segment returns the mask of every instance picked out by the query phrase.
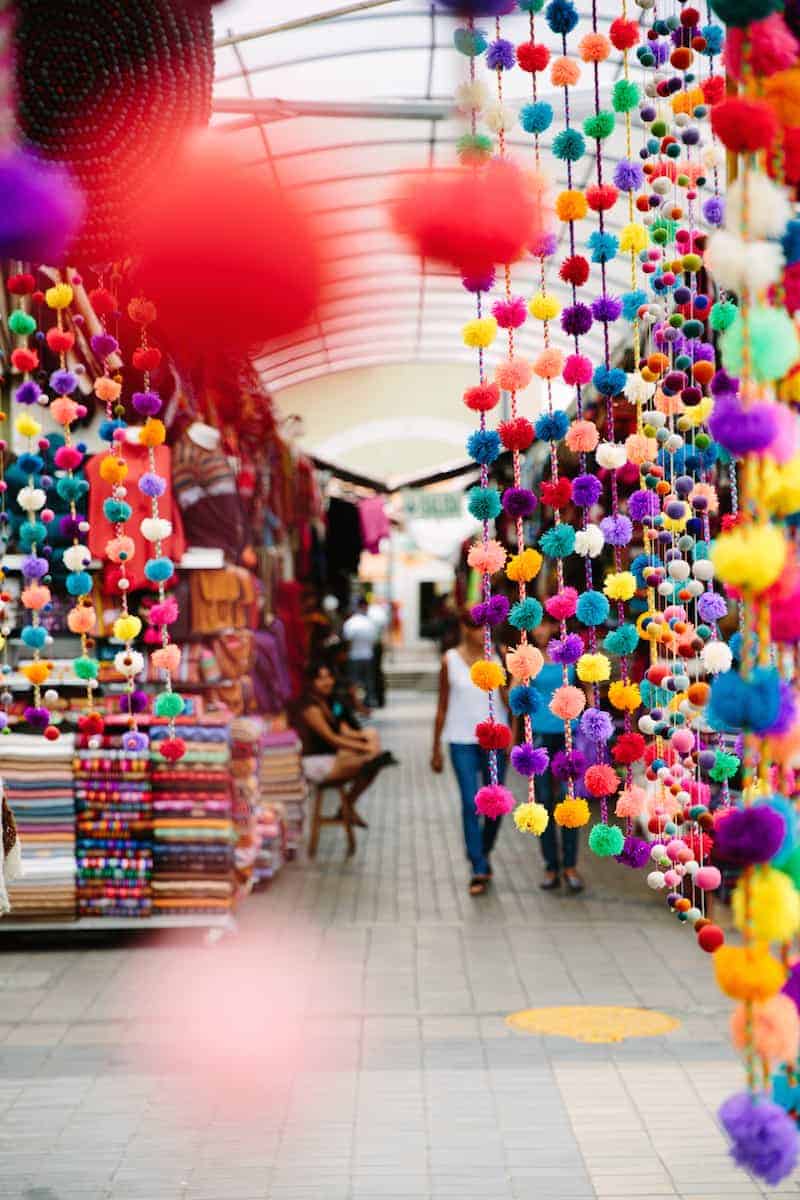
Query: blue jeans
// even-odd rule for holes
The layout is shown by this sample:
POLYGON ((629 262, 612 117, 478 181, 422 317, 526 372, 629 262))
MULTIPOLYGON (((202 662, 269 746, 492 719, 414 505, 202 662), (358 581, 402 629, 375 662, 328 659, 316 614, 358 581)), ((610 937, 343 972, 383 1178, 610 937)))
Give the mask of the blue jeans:
MULTIPOLYGON (((547 808, 550 818, 546 828, 540 839, 542 852, 547 870, 558 874, 562 868, 566 869, 575 868, 577 860, 578 829, 557 826, 553 817, 553 810, 563 797, 563 787, 559 781, 555 780, 550 769, 536 778, 536 799, 547 808), (560 830, 561 849, 559 853, 558 836, 560 830)), ((535 735, 536 744, 547 749, 551 759, 557 751, 566 749, 564 735, 560 733, 535 735)))
MULTIPOLYGON (((490 783, 489 764, 489 753, 481 749, 477 744, 461 743, 450 743, 451 759, 461 794, 463 828, 467 855, 470 861, 474 875, 485 875, 489 873, 489 855, 494 847, 501 820, 481 817, 475 810, 475 796, 479 786, 490 783)), ((498 782, 503 782, 506 770, 505 755, 500 751, 497 755, 498 782)))

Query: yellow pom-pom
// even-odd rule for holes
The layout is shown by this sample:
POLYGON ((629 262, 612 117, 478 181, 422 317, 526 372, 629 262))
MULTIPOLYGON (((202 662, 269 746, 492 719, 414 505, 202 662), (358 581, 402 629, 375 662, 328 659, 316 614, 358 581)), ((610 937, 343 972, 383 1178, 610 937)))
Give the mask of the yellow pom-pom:
POLYGON ((784 566, 787 551, 784 533, 779 527, 763 522, 757 522, 749 525, 737 527, 720 535, 713 545, 711 555, 719 581, 753 593, 761 593, 771 586, 780 576, 784 566))
POLYGON ((125 461, 112 454, 103 457, 100 463, 99 470, 100 477, 105 482, 113 485, 121 483, 125 480, 128 474, 128 467, 125 461))
MULTIPOLYGON (((691 514, 691 510, 688 504, 683 503, 683 507, 682 515, 678 517, 669 516, 666 512, 662 514, 663 527, 670 532, 676 533, 680 533, 684 531, 688 520, 691 514)), ((682 502, 677 501, 676 497, 673 496, 669 498, 672 503, 677 504, 682 502)))
POLYGON ((782 466, 778 464, 767 454, 761 461, 761 497, 765 508, 774 516, 785 517, 800 510, 800 456, 795 456, 782 466))
POLYGON ((57 310, 66 308, 72 303, 74 295, 72 287, 68 284, 64 283, 59 283, 45 290, 45 299, 49 308, 57 310))
POLYGON ((34 661, 20 666, 21 673, 34 685, 40 685, 46 682, 51 673, 51 664, 43 661, 34 661))
POLYGON ((496 336, 498 327, 494 317, 473 318, 463 326, 462 333, 463 342, 467 347, 476 348, 486 348, 490 346, 496 336))
POLYGON ((503 685, 506 679, 505 672, 499 664, 491 661, 479 660, 473 664, 470 670, 470 676, 473 684, 482 690, 489 692, 503 685))
POLYGON ((681 415, 681 420, 684 420, 692 426, 698 426, 706 424, 714 408, 714 399, 710 396, 706 396, 701 399, 699 404, 686 408, 681 415))
POLYGON ((140 619, 133 615, 128 615, 117 618, 114 622, 113 627, 113 634, 116 639, 125 642, 135 640, 140 634, 142 627, 142 623, 140 619))
MULTIPOLYGON (((750 881, 750 897, 752 932, 757 940, 767 942, 788 942, 794 937, 800 927, 800 896, 791 878, 775 868, 761 867, 754 872, 750 881)), ((735 924, 742 931, 745 926, 746 892, 745 880, 740 880, 733 894, 732 907, 735 924)))
POLYGON ((590 819, 590 811, 587 800, 579 798, 561 800, 554 808, 554 819, 558 825, 568 828, 578 828, 587 824, 590 819))
POLYGON ((596 653, 588 653, 581 655, 577 662, 576 667, 578 677, 582 682, 597 683, 610 679, 611 667, 610 661, 604 654, 596 653))
POLYGON ((588 214, 588 205, 585 195, 578 190, 572 189, 560 193, 556 199, 555 207, 557 215, 561 221, 566 222, 581 220, 588 214))
POLYGON ((166 430, 162 421, 152 417, 147 419, 143 426, 139 429, 139 443, 148 447, 155 447, 164 443, 166 436, 166 430))
POLYGON ((619 246, 620 250, 637 253, 647 248, 649 244, 649 235, 648 231, 644 226, 634 222, 625 225, 621 230, 619 246))
POLYGON ((42 425, 29 414, 23 414, 16 418, 15 425, 16 431, 22 436, 31 438, 38 437, 42 431, 42 425))
POLYGON ((528 309, 531 316, 538 320, 549 320, 558 316, 560 312, 561 307, 557 300, 550 295, 543 293, 538 293, 533 296, 529 302, 528 309))
POLYGON ((698 87, 676 93, 671 99, 671 106, 674 113, 685 113, 691 116, 695 108, 699 105, 704 105, 705 101, 702 89, 698 87))
POLYGON ((542 555, 536 550, 530 547, 525 549, 519 554, 513 556, 509 559, 506 569, 506 575, 511 581, 526 583, 534 579, 539 572, 542 564, 542 555))
POLYGON ((610 684, 608 698, 612 706, 621 710, 633 712, 638 708, 641 702, 641 695, 637 683, 627 683, 621 680, 616 680, 610 684))
POLYGON ((733 999, 759 1001, 764 1001, 779 992, 785 981, 787 972, 779 960, 770 954, 768 947, 762 943, 746 947, 722 946, 713 954, 716 982, 721 991, 733 999))
POLYGON ((606 577, 604 584, 604 593, 611 600, 626 602, 634 596, 636 589, 636 580, 633 574, 627 571, 611 573, 606 577))
POLYGON ((538 836, 542 834, 548 825, 549 817, 548 811, 545 806, 537 802, 527 802, 518 805, 513 812, 513 817, 516 827, 521 832, 528 833, 538 836))

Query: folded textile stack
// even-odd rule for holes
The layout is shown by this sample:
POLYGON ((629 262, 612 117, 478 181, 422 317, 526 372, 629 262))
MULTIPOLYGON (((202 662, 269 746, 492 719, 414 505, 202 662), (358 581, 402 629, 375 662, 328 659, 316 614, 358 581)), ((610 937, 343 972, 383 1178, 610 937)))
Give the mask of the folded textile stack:
POLYGON ((301 743, 295 731, 290 729, 277 729, 266 732, 261 744, 260 787, 262 805, 274 806, 282 818, 286 828, 286 847, 287 857, 293 857, 301 845, 305 820, 307 789, 301 766, 301 743))
POLYGON ((12 919, 74 920, 76 911, 75 804, 72 775, 74 740, 71 735, 64 735, 56 742, 49 742, 42 738, 18 734, 4 736, 0 745, 0 775, 3 779, 7 801, 15 816, 22 850, 22 873, 8 888, 12 919))
POLYGON ((151 912, 150 878, 153 864, 151 844, 153 814, 147 758, 132 758, 121 746, 122 729, 108 726, 103 737, 78 733, 75 763, 75 793, 77 812, 78 907, 80 917, 148 917, 151 912))
POLYGON ((286 828, 282 811, 278 806, 262 801, 259 806, 257 819, 259 844, 255 865, 254 886, 265 885, 279 872, 286 858, 286 828))
POLYGON ((150 728, 152 745, 150 766, 153 791, 153 845, 154 865, 152 885, 154 915, 171 914, 224 914, 231 909, 236 887, 234 871, 234 840, 228 715, 213 715, 179 718, 179 732, 187 747, 186 754, 176 763, 166 761, 158 752, 158 742, 169 733, 165 725, 154 720, 150 728))
POLYGON ((261 848, 261 836, 258 822, 260 745, 264 732, 264 723, 258 716, 234 718, 230 728, 231 770, 233 785, 233 818, 236 836, 235 855, 236 874, 241 887, 247 889, 258 881, 257 864, 261 848))

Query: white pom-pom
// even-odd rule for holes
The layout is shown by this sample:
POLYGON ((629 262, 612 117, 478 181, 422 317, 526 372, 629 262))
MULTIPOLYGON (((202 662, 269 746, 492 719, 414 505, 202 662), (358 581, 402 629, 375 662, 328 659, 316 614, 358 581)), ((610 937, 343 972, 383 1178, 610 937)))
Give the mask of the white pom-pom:
POLYGON ((704 667, 711 674, 718 674, 728 671, 732 665, 733 657, 730 647, 726 643, 719 641, 711 641, 704 646, 701 652, 701 659, 704 667))
POLYGON ((41 489, 27 486, 20 489, 17 495, 17 500, 20 507, 27 512, 34 512, 43 508, 46 502, 46 493, 41 489))
POLYGON ((653 860, 657 862, 665 855, 665 847, 662 843, 656 842, 651 847, 650 855, 653 860))
MULTIPOLYGON (((748 196, 747 232, 750 239, 779 238, 793 213, 784 189, 759 172, 749 172, 747 178, 748 196)), ((740 232, 742 226, 743 179, 739 177, 728 189, 726 195, 725 224, 731 232, 740 232)))
POLYGON ((722 150, 715 145, 711 144, 701 152, 701 160, 703 164, 709 171, 722 165, 724 161, 724 154, 722 150))
POLYGON ((172 525, 170 521, 164 518, 154 518, 150 517, 142 520, 140 524, 140 530, 144 538, 150 542, 155 542, 159 540, 163 540, 170 536, 172 529, 172 525))
POLYGON ((665 888, 665 880, 664 873, 660 871, 652 871, 647 875, 646 880, 648 887, 654 890, 659 890, 665 888))
POLYGON ((506 105, 494 103, 484 108, 483 117, 485 122, 490 131, 498 133, 512 129, 516 122, 516 113, 506 105))
POLYGON ((472 82, 465 82, 459 85, 455 93, 455 100, 458 110, 464 113, 481 110, 488 104, 490 95, 488 87, 479 79, 472 82))
POLYGON ((581 556, 595 558, 602 552, 605 542, 604 536, 599 526, 590 523, 585 528, 576 532, 575 543, 575 552, 581 556))
POLYGON ((702 582, 696 579, 689 579, 684 586, 684 591, 688 593, 690 597, 697 598, 704 592, 705 588, 702 582))
POLYGON ((645 403, 653 396, 656 386, 654 382, 648 382, 637 372, 628 374, 624 392, 627 399, 633 403, 645 403))
POLYGON ((652 736, 655 732, 656 725, 653 719, 648 715, 644 715, 638 719, 638 728, 641 733, 646 736, 652 736))
POLYGON ((618 444, 606 442, 601 442, 596 449, 595 455, 598 465, 608 470, 618 469, 625 465, 627 459, 627 455, 624 444, 618 444))
POLYGON ((692 572, 696 579, 708 582, 714 578, 715 570, 712 559, 697 559, 692 566, 692 572))
POLYGON ((74 545, 65 549, 63 555, 63 560, 65 565, 69 571, 82 571, 91 563, 91 556, 87 548, 81 545, 74 545))
POLYGON ((783 257, 779 243, 761 241, 745 242, 736 234, 724 229, 714 233, 709 240, 706 255, 706 263, 718 286, 739 293, 746 287, 752 292, 760 291, 779 279, 782 271, 783 257))
POLYGON ((121 651, 116 654, 114 660, 115 669, 121 674, 127 677, 132 678, 140 673, 144 667, 144 658, 142 654, 136 651, 121 651))
POLYGON ((688 563, 682 559, 674 559, 668 563, 667 568, 668 573, 672 579, 681 581, 685 580, 689 577, 690 567, 688 563))

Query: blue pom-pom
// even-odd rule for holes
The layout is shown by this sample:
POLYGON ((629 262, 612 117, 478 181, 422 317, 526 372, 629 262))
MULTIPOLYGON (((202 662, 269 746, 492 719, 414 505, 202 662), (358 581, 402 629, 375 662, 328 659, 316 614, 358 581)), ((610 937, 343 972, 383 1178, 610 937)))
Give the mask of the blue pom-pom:
POLYGON ((529 683, 516 685, 509 690, 509 707, 515 716, 533 715, 539 706, 541 697, 539 692, 534 685, 529 683))
POLYGON ((540 624, 543 618, 543 609, 541 603, 533 597, 529 597, 516 603, 511 609, 508 620, 511 625, 520 630, 532 631, 540 624))
POLYGON ((578 12, 570 0, 551 0, 545 11, 545 18, 550 28, 554 33, 564 35, 569 33, 577 26, 579 19, 578 12))
POLYGON ((126 428, 126 422, 120 419, 105 419, 100 425, 98 430, 100 438, 105 441, 111 443, 114 439, 114 435, 117 430, 126 428))
POLYGON ((565 557, 574 551, 576 531, 571 525, 563 523, 548 529, 539 539, 539 544, 543 553, 550 557, 565 557))
POLYGON ((145 576, 152 582, 164 582, 170 578, 174 572, 174 564, 170 558, 166 557, 160 557, 149 560, 145 563, 144 570, 145 576))
POLYGON ((623 314, 624 318, 630 322, 636 321, 639 309, 643 304, 647 303, 647 295, 641 288, 624 294, 622 298, 623 314))
POLYGON ((40 454, 25 452, 18 457, 17 462, 17 466, 26 476, 37 475, 44 469, 44 461, 40 454))
POLYGON ((482 465, 488 465, 496 460, 500 452, 500 441, 499 434, 494 430, 477 430, 471 434, 467 442, 467 451, 474 460, 482 465))
POLYGON ((553 107, 545 101, 526 103, 521 109, 519 115, 520 123, 525 131, 532 134, 541 134, 549 128, 553 120, 553 107))
POLYGON ((72 476, 63 476, 56 482, 56 489, 59 496, 64 500, 68 502, 75 502, 82 498, 89 490, 89 484, 86 480, 72 476))
POLYGON ((594 386, 599 393, 606 396, 615 396, 622 392, 627 382, 626 372, 620 368, 607 368, 601 365, 594 368, 593 379, 594 386))
POLYGON ((735 662, 740 662, 742 656, 744 641, 742 634, 738 631, 731 636, 728 644, 735 662))
POLYGON ((618 239, 612 234, 595 230, 588 239, 588 247, 591 252, 592 262, 597 263, 606 263, 616 256, 619 245, 618 239))
POLYGON ((569 428, 569 418, 565 412, 560 409, 553 412, 542 412, 535 422, 535 431, 538 438, 543 441, 559 441, 565 436, 569 428))
POLYGON ((120 523, 124 523, 130 519, 132 515, 132 508, 127 502, 108 498, 103 503, 103 512, 106 519, 113 524, 120 523))
POLYGON ((602 593, 591 590, 581 594, 577 603, 576 614, 579 621, 588 626, 598 626, 606 620, 610 610, 609 600, 602 593))
POLYGON ((770 727, 778 717, 781 701, 780 675, 775 667, 756 667, 747 679, 742 678, 736 671, 732 670, 718 675, 713 678, 707 712, 707 719, 711 728, 724 732, 734 732, 745 731, 760 732, 770 727))
POLYGON ((73 596, 79 596, 86 595, 91 592, 93 584, 92 577, 88 572, 82 571, 70 572, 66 577, 66 590, 73 596))
POLYGON ((555 157, 559 160, 573 162, 578 160, 584 155, 586 148, 585 137, 577 130, 569 128, 560 131, 553 140, 552 151, 555 157))
POLYGON ((624 624, 607 634, 603 642, 603 648, 610 653, 616 655, 623 655, 632 653, 638 645, 639 635, 635 626, 628 624, 624 624))
POLYGON ((498 491, 493 488, 482 488, 477 486, 470 489, 468 496, 468 506, 470 514, 477 520, 482 521, 495 519, 501 511, 501 501, 498 491))
POLYGON ((21 638, 25 645, 33 649, 41 649, 45 646, 48 635, 47 630, 41 626, 29 626, 24 626, 21 632, 21 638))
POLYGON ((800 260, 800 219, 794 218, 787 223, 781 239, 781 243, 786 261, 788 266, 800 260))
POLYGON ((724 31, 721 26, 713 24, 708 24, 701 27, 700 31, 706 42, 706 46, 704 52, 707 56, 712 57, 718 55, 722 51, 724 43, 724 31))

